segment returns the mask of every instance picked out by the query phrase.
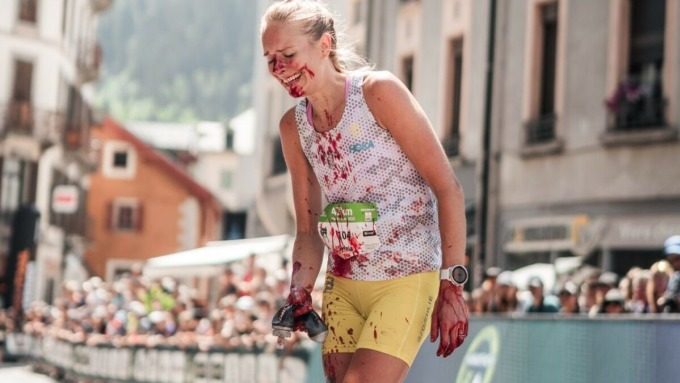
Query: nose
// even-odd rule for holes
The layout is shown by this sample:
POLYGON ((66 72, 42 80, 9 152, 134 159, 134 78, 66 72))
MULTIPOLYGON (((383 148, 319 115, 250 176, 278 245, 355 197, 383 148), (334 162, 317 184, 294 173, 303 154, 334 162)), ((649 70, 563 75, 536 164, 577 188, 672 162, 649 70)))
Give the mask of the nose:
POLYGON ((283 74, 284 68, 283 62, 275 57, 274 57, 270 65, 271 69, 271 72, 275 75, 283 74))

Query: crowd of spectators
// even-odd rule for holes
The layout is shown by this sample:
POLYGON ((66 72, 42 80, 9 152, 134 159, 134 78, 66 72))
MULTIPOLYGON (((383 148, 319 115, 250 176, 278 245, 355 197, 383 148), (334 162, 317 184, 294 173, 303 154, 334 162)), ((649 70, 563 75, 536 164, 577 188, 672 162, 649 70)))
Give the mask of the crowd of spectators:
MULTIPOLYGON (((271 335, 271 321, 275 312, 285 301, 289 286, 288 272, 284 266, 272 273, 256 265, 254 257, 249 257, 244 262, 227 265, 219 279, 219 290, 212 300, 200 295, 197 290, 170 277, 153 280, 142 275, 141 265, 134 266, 132 272, 121 275, 115 282, 108 284, 98 277, 93 277, 80 284, 72 281, 64 283, 62 296, 51 305, 44 302, 33 302, 24 312, 20 321, 15 321, 12 313, 0 313, 0 317, 7 316, 3 322, 8 331, 16 331, 61 339, 90 345, 111 344, 118 346, 168 346, 206 350, 218 348, 227 349, 274 349, 277 339, 271 335)), ((296 334, 288 341, 290 347, 301 339, 301 334, 296 334)), ((315 301, 320 302, 320 296, 314 296, 315 301)))
MULTIPOLYGON (((206 350, 216 348, 242 348, 274 349, 277 340, 271 333, 271 321, 276 310, 284 304, 289 286, 289 272, 284 261, 281 268, 267 269, 256 266, 256 257, 252 256, 240 263, 227 265, 219 279, 219 291, 210 299, 198 294, 197 290, 170 277, 152 280, 143 276, 140 264, 110 284, 95 276, 82 283, 65 282, 61 296, 52 304, 32 302, 19 321, 12 312, 0 312, 0 331, 17 331, 92 345, 105 344, 152 347, 165 346, 206 350)), ((678 296, 680 292, 680 236, 666 245, 666 258, 655 263, 648 269, 634 267, 623 276, 595 269, 586 275, 559 277, 552 288, 547 288, 540 276, 533 276, 520 287, 512 271, 492 267, 487 270, 481 284, 465 295, 472 314, 505 314, 552 313, 556 315, 645 314, 649 313, 678 312, 678 296)), ((306 336, 296 332, 288 342, 288 350, 306 336)), ((321 288, 315 288, 312 301, 318 306, 321 302, 321 288)))
POLYGON ((630 313, 658 313, 671 310, 665 299, 665 292, 672 274, 670 264, 663 260, 656 263, 649 269, 634 267, 621 277, 614 273, 597 270, 591 270, 583 280, 579 281, 569 277, 564 278, 551 289, 546 288, 540 276, 531 277, 523 287, 514 281, 512 271, 503 271, 495 266, 486 271, 483 283, 471 292, 468 299, 470 311, 475 314, 498 313, 550 313, 595 315, 605 313, 611 314, 630 313))
POLYGON ((665 258, 654 263, 648 268, 633 267, 622 276, 612 272, 593 269, 586 273, 574 273, 574 275, 560 276, 552 289, 546 289, 540 276, 531 277, 524 286, 519 286, 511 271, 504 271, 496 267, 492 267, 486 270, 483 283, 469 294, 468 302, 470 311, 477 314, 494 313, 552 313, 568 315, 584 314, 594 316, 601 314, 634 314, 675 313, 680 312, 680 236, 672 236, 665 243, 664 248, 665 258))

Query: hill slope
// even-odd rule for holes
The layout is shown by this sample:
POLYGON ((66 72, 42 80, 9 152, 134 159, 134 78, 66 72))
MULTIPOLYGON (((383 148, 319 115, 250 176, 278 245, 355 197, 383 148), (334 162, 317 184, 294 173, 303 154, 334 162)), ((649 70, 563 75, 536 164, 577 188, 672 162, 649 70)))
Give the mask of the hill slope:
POLYGON ((257 29, 256 2, 251 0, 116 0, 110 10, 102 16, 99 29, 99 38, 104 54, 102 74, 98 84, 98 106, 120 120, 148 120, 190 122, 200 120, 226 121, 247 108, 250 103, 254 40, 257 29))

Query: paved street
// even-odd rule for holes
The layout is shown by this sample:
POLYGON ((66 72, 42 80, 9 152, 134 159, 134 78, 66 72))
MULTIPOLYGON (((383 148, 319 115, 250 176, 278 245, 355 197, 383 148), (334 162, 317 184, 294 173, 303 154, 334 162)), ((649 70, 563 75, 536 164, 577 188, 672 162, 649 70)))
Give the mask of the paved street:
POLYGON ((2 364, 0 367, 0 382, 5 383, 56 383, 56 381, 43 375, 33 373, 28 366, 24 365, 10 364, 2 364))

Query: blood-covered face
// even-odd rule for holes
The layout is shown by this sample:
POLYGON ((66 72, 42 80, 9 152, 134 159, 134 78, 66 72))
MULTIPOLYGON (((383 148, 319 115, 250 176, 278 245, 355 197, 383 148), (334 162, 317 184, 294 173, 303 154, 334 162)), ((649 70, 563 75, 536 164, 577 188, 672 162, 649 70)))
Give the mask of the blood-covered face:
POLYGON ((281 22, 269 22, 263 32, 262 40, 264 55, 267 61, 269 71, 288 91, 292 97, 300 97, 306 94, 315 75, 311 68, 319 64, 321 57, 321 51, 318 45, 313 43, 309 39, 296 24, 281 22))

